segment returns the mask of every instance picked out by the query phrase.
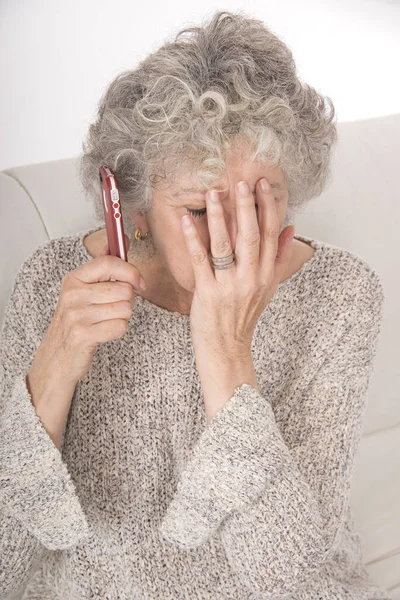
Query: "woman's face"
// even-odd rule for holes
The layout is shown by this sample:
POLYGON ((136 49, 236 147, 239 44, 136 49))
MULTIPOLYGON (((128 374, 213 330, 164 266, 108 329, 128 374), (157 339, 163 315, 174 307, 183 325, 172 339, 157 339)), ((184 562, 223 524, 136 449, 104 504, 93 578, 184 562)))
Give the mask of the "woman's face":
MULTIPOLYGON (((154 274, 155 281, 146 280, 149 297, 152 291, 150 286, 157 285, 159 294, 167 296, 183 311, 190 308, 192 296, 195 288, 195 279, 190 257, 181 225, 181 218, 190 211, 200 211, 193 219, 202 243, 210 256, 211 252, 211 242, 207 217, 205 191, 184 191, 197 186, 191 179, 183 178, 167 190, 159 190, 154 192, 151 211, 145 216, 137 214, 133 220, 136 226, 140 227, 143 233, 150 230, 156 251, 155 257, 151 261, 150 272, 154 274)), ((245 179, 254 195, 254 203, 258 202, 256 196, 256 183, 265 176, 273 188, 280 229, 284 223, 288 199, 288 190, 282 170, 278 167, 270 168, 260 163, 245 161, 241 152, 233 154, 226 171, 226 178, 220 181, 212 189, 220 190, 227 187, 227 191, 220 192, 220 198, 223 208, 227 229, 231 239, 232 249, 235 250, 238 231, 235 186, 237 182, 245 179)), ((145 268, 142 272, 145 279, 147 272, 145 268)), ((134 240, 135 245, 142 242, 134 240)))

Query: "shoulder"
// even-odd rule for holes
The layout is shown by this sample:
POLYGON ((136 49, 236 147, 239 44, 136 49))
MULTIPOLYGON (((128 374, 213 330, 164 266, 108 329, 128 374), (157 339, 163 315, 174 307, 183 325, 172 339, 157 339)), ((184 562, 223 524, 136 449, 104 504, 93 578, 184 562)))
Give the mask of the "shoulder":
POLYGON ((15 276, 10 298, 10 302, 16 305, 21 312, 26 312, 37 315, 37 319, 43 321, 43 328, 47 324, 53 313, 58 300, 63 278, 70 271, 79 266, 79 254, 77 250, 77 235, 71 235, 52 239, 38 246, 24 259, 15 276))
POLYGON ((19 269, 19 273, 29 273, 33 279, 41 281, 56 281, 67 272, 77 267, 79 262, 78 243, 80 234, 73 234, 51 239, 36 247, 34 251, 27 256, 19 269))
POLYGON ((344 287, 351 289, 357 295, 358 288, 364 290, 366 287, 368 290, 375 289, 383 294, 383 285, 380 276, 377 271, 366 259, 359 255, 344 248, 324 243, 325 251, 332 261, 332 264, 336 267, 333 272, 334 279, 344 287))
POLYGON ((320 281, 324 291, 338 308, 353 314, 358 318, 365 310, 374 312, 382 316, 383 307, 385 300, 385 291, 379 272, 364 257, 347 249, 323 242, 316 241, 321 251, 321 259, 316 267, 315 279, 316 287, 320 281))
POLYGON ((365 318, 382 320, 385 297, 384 288, 379 274, 369 261, 360 255, 343 247, 313 238, 297 234, 300 241, 304 241, 315 249, 314 253, 293 277, 291 282, 279 292, 279 297, 283 304, 285 310, 294 320, 298 319, 300 314, 311 328, 318 323, 318 330, 325 335, 328 330, 340 331, 363 319, 363 312, 365 318))

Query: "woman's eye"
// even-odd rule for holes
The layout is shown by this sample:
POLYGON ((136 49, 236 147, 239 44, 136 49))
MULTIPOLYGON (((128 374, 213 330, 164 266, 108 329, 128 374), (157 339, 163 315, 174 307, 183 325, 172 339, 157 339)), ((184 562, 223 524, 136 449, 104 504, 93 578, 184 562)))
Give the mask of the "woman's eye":
MULTIPOLYGON (((187 211, 192 215, 195 217, 199 217, 203 216, 206 212, 206 208, 197 210, 187 208, 187 211)), ((258 205, 256 202, 255 205, 256 210, 258 210, 258 205)))
POLYGON ((187 208, 187 211, 192 215, 195 217, 199 217, 203 216, 206 212, 206 208, 198 210, 192 209, 187 208))

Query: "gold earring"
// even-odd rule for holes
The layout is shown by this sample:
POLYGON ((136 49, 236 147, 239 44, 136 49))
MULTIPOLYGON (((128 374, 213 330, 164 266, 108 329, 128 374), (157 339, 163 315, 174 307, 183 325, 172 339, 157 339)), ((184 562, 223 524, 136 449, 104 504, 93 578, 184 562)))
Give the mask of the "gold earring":
POLYGON ((146 239, 148 235, 148 232, 146 232, 143 236, 140 228, 136 228, 135 233, 135 239, 139 241, 142 241, 146 239))

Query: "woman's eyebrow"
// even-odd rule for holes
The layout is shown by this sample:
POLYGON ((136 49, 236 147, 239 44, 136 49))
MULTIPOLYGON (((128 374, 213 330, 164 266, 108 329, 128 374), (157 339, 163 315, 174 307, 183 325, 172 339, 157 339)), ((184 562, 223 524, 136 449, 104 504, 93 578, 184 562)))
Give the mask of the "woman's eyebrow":
MULTIPOLYGON (((172 194, 174 197, 185 194, 190 193, 199 193, 203 194, 206 193, 207 189, 193 188, 182 188, 181 190, 172 194)), ((272 188, 282 190, 284 189, 283 185, 278 182, 274 182, 270 184, 272 188)), ((253 194, 256 190, 255 189, 251 191, 253 194)))

